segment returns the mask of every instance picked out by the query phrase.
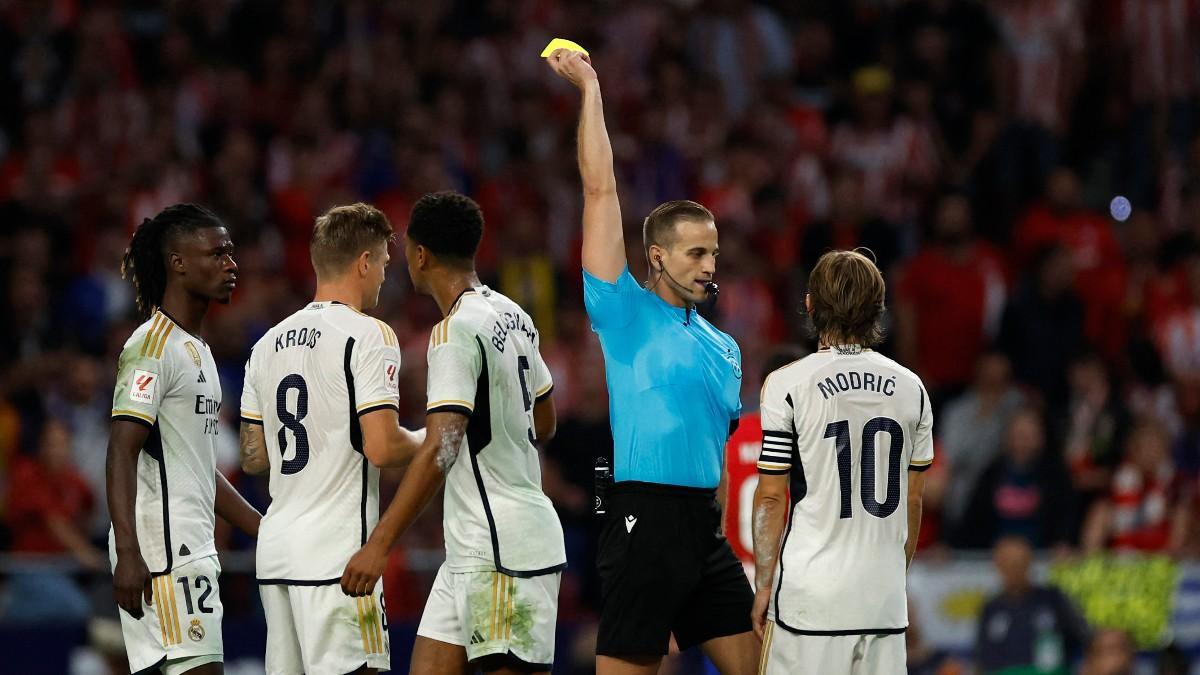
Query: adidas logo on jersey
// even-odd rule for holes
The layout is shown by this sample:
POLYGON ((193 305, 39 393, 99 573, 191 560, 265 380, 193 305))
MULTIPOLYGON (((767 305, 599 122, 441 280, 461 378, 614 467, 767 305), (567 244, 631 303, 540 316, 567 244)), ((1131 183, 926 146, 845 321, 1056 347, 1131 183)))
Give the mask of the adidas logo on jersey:
POLYGON ((485 642, 485 640, 479 631, 475 630, 472 634, 470 640, 470 644, 480 644, 485 642))
POLYGON ((632 515, 627 515, 625 518, 625 524, 627 531, 631 533, 632 530, 637 521, 636 517, 632 515))
POLYGON ((197 382, 200 383, 206 383, 207 381, 203 372, 204 371, 200 371, 199 376, 197 382))
POLYGON ((180 545, 179 554, 181 556, 186 556, 191 555, 190 549, 185 544, 180 545))

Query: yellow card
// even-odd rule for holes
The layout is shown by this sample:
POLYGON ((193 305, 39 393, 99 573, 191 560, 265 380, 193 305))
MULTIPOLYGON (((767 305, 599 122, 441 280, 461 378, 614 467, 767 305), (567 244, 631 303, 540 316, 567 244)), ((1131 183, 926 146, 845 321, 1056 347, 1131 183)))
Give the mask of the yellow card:
POLYGON ((550 42, 543 50, 540 56, 543 58, 549 57, 555 51, 559 49, 565 49, 571 51, 579 52, 585 55, 589 55, 586 49, 573 41, 562 38, 553 38, 550 42))

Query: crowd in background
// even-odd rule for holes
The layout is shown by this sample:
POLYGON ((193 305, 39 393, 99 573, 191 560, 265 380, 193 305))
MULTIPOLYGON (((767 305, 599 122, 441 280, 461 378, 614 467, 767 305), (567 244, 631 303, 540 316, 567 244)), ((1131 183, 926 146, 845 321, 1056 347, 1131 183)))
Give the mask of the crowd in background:
MULTIPOLYGON (((0 551, 71 554, 83 569, 106 570, 105 447, 117 353, 139 320, 118 263, 134 226, 168 204, 190 200, 210 206, 230 227, 241 272, 233 302, 210 311, 204 333, 220 365, 224 393, 221 468, 260 509, 268 502, 265 480, 240 474, 235 426, 246 351, 267 328, 312 298, 308 240, 314 218, 331 205, 363 200, 382 208, 401 233, 413 201, 430 190, 457 189, 480 202, 488 224, 478 262, 480 278, 531 312, 555 380, 560 431, 545 452, 545 486, 562 514, 573 561, 563 590, 565 615, 585 614, 595 601, 590 510, 593 458, 611 450, 602 359, 582 308, 579 254, 581 199, 574 147, 578 93, 555 79, 537 54, 552 36, 566 36, 588 47, 601 80, 617 167, 631 271, 642 276, 641 217, 662 200, 692 197, 715 212, 721 238, 715 323, 738 339, 744 357, 744 403, 756 408, 759 366, 778 343, 809 343, 801 310, 807 271, 827 248, 870 247, 889 283, 888 340, 880 347, 922 376, 935 405, 937 458, 927 491, 922 548, 985 549, 1014 535, 1056 555, 1111 549, 1198 556, 1197 495, 1200 478, 1200 148, 1197 94, 1200 81, 1200 5, 1190 0, 705 0, 329 2, 256 0, 80 2, 0 0, 0 486, 0 551)), ((428 331, 440 317, 435 303, 413 293, 396 254, 376 314, 394 327, 403 345, 401 420, 421 425, 428 331)), ((424 593, 406 578, 405 551, 440 548, 440 510, 432 507, 396 551, 388 607, 403 617, 419 613, 424 593)), ((57 612, 87 616, 87 600, 56 586, 57 612)), ((254 544, 220 528, 222 548, 247 550, 254 544)), ((38 608, 10 602, 9 613, 38 613, 38 608)))

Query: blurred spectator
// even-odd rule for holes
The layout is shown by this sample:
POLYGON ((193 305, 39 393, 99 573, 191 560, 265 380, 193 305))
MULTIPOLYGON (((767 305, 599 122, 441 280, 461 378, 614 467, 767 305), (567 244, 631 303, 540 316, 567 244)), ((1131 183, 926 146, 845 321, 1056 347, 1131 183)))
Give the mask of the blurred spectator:
POLYGON ((1122 443, 1129 424, 1128 416, 1116 395, 1104 362, 1095 353, 1084 353, 1071 364, 1069 377, 1070 381, 1069 416, 1066 420, 1064 458, 1071 475, 1072 485, 1080 496, 1079 511, 1084 515, 1094 499, 1108 490, 1113 470, 1120 460, 1122 443))
POLYGON ((1134 647, 1128 635, 1117 629, 1099 629, 1094 634, 1087 648, 1080 670, 1080 675, 1134 675, 1134 647))
POLYGON ((1007 431, 1004 452, 987 467, 975 485, 965 516, 960 522, 956 539, 960 545, 973 548, 990 548, 999 538, 1020 536, 1036 547, 1066 546, 1072 543, 1073 537, 1071 530, 1073 501, 1068 478, 1055 452, 1046 448, 1046 436, 1042 416, 1032 408, 1026 408, 1014 414, 1007 431))
POLYGON ((1030 577, 1032 550, 1028 542, 1021 537, 1005 537, 997 542, 993 554, 993 561, 1001 580, 1002 591, 987 601, 979 618, 976 649, 980 673, 1027 672, 1066 674, 1087 640, 1087 625, 1066 596, 1056 589, 1034 585, 1030 577))
MULTIPOLYGON (((101 570, 107 565, 104 556, 88 542, 86 525, 94 498, 86 482, 71 465, 71 437, 66 427, 55 421, 47 421, 43 427, 36 454, 15 460, 8 488, 8 516, 13 538, 12 552, 32 554, 69 554, 87 570, 101 570)), ((84 621, 90 613, 90 605, 85 595, 67 573, 34 565, 13 575, 9 587, 9 606, 4 618, 12 622, 84 621)))
POLYGON ((1033 193, 1060 157, 1060 139, 1071 111, 1072 100, 1083 74, 1081 58, 1084 46, 1081 0, 992 0, 989 4, 998 25, 1004 54, 1004 68, 1001 78, 1001 100, 1011 122, 998 146, 1002 150, 1004 179, 1010 195, 1023 196, 1033 193))
MULTIPOLYGON (((938 156, 928 129, 896 111, 893 99, 894 79, 891 72, 880 66, 859 68, 853 75, 854 113, 851 121, 838 125, 833 132, 831 154, 839 169, 859 172, 863 183, 862 204, 866 212, 899 226, 911 226, 917 218, 920 194, 935 184, 938 168, 938 156)), ((913 232, 907 231, 904 240, 908 251, 916 244, 913 232)))
POLYGON ((1125 345, 1124 321, 1120 309, 1126 285, 1126 267, 1119 244, 1108 221, 1098 213, 1083 206, 1078 176, 1069 168, 1059 167, 1047 178, 1044 200, 1029 210, 1018 224, 1013 235, 1015 262, 1024 269, 1035 258, 1038 251, 1050 246, 1062 246, 1069 254, 1068 263, 1075 289, 1085 308, 1085 335, 1093 347, 1111 359, 1116 357, 1125 345))
POLYGON ((806 282, 808 273, 815 265, 820 256, 832 249, 851 249, 862 247, 870 249, 879 268, 886 273, 899 259, 899 243, 895 229, 868 211, 863 199, 863 179, 858 171, 843 170, 834 177, 831 192, 831 206, 828 220, 815 221, 807 227, 801 246, 801 259, 806 282))
POLYGON ((928 389, 936 408, 950 396, 960 393, 972 376, 976 362, 985 347, 997 334, 1006 296, 1005 272, 1001 257, 990 245, 975 238, 972 229, 971 205, 964 194, 949 194, 941 198, 935 211, 930 243, 907 262, 899 277, 895 303, 898 360, 915 369, 928 389))
POLYGON ((967 666, 943 650, 932 647, 925 641, 921 625, 910 601, 908 627, 905 633, 907 656, 906 662, 908 675, 962 675, 967 672, 967 666))
POLYGON ((1083 545, 1088 552, 1096 552, 1109 547, 1117 551, 1133 551, 1176 554, 1184 544, 1191 518, 1191 489, 1185 487, 1176 471, 1170 454, 1169 439, 1160 426, 1152 422, 1143 422, 1130 433, 1122 462, 1115 472, 1107 498, 1094 504, 1088 516, 1083 535, 1083 545))
POLYGON ((1000 352, 991 352, 981 356, 977 363, 975 380, 971 388, 945 406, 935 426, 939 444, 939 459, 948 463, 948 469, 953 477, 947 488, 944 511, 949 529, 953 531, 959 527, 979 478, 1000 453, 1013 415, 1022 407, 1024 398, 1013 384, 1008 358, 1000 352))
POLYGON ((1068 252, 1060 247, 1050 247, 1039 252, 1031 273, 1012 298, 1003 315, 999 343, 1012 362, 1014 374, 1021 383, 1029 386, 1047 407, 1049 414, 1056 418, 1063 412, 1067 395, 1067 368, 1074 356, 1084 348, 1084 309, 1072 287, 1072 270, 1068 252))

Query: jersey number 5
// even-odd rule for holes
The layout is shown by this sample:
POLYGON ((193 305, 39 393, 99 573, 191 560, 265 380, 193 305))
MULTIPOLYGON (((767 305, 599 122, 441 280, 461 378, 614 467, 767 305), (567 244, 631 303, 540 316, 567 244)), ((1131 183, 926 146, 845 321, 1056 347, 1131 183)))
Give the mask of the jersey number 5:
MULTIPOLYGON (((877 417, 868 421, 862 429, 861 446, 861 502, 867 513, 879 518, 886 518, 896 511, 900 498, 900 465, 904 439, 902 427, 894 420, 886 417, 877 417), (876 500, 876 436, 881 432, 887 432, 891 441, 888 455, 887 482, 885 500, 881 503, 876 500)), ((852 518, 851 497, 852 488, 851 481, 851 438, 848 420, 828 424, 823 438, 835 438, 840 489, 840 519, 852 518)))
POLYGON ((295 439, 296 450, 293 459, 283 459, 281 469, 282 475, 291 475, 300 472, 309 462, 309 441, 306 429, 301 422, 308 414, 308 392, 306 382, 300 374, 290 374, 282 379, 278 385, 276 399, 278 417, 282 426, 278 433, 278 443, 281 456, 285 456, 288 445, 287 431, 291 431, 295 439), (287 408, 288 393, 292 388, 297 390, 295 414, 287 408))

